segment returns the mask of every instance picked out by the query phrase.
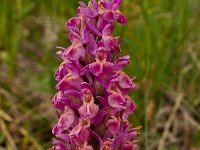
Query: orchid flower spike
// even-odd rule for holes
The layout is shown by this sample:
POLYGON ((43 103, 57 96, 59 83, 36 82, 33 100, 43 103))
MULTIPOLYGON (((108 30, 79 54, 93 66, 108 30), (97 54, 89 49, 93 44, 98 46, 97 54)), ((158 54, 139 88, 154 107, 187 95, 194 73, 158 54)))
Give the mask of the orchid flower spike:
POLYGON ((95 0, 90 0, 87 6, 82 2, 79 3, 80 5, 77 10, 77 16, 72 18, 66 23, 66 27, 69 31, 69 37, 71 44, 68 48, 58 47, 60 50, 57 54, 63 61, 55 73, 55 78, 57 82, 56 88, 58 91, 52 99, 52 105, 58 113, 59 118, 57 124, 52 128, 52 133, 54 136, 52 150, 134 150, 137 145, 135 138, 138 134, 138 128, 133 128, 128 120, 128 116, 134 112, 135 108, 134 101, 127 94, 136 87, 132 80, 126 73, 122 71, 123 67, 129 63, 130 55, 119 57, 120 49, 120 37, 113 37, 114 26, 114 22, 117 22, 121 24, 127 24, 127 19, 118 9, 122 1, 123 0, 99 0, 98 2, 95 0))

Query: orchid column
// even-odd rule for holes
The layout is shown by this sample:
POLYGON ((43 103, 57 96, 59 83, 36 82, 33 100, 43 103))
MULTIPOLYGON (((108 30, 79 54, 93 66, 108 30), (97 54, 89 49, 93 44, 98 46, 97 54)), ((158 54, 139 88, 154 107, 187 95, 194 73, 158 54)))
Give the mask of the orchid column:
POLYGON ((59 92, 54 97, 52 101, 52 105, 57 111, 60 119, 51 132, 58 138, 53 140, 53 149, 56 150, 132 150, 136 147, 135 141, 133 138, 138 135, 137 128, 132 128, 128 121, 128 116, 134 112, 135 105, 132 99, 127 95, 135 86, 132 79, 127 76, 122 70, 125 65, 129 63, 129 56, 119 57, 120 47, 120 37, 113 37, 114 22, 116 21, 122 24, 126 24, 127 22, 125 16, 117 9, 122 1, 123 0, 99 0, 98 4, 96 0, 90 0, 87 7, 84 3, 80 2, 80 6, 77 11, 77 17, 73 17, 67 22, 66 26, 69 31, 69 38, 72 44, 70 47, 66 48, 58 47, 62 50, 57 53, 63 60, 55 74, 55 79, 59 82, 56 86, 59 92))

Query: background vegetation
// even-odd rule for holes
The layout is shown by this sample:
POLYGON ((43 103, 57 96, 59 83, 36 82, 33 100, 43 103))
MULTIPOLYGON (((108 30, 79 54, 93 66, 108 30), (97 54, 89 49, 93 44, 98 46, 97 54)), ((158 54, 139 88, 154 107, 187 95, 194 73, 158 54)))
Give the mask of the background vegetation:
MULTIPOLYGON (((129 24, 124 26, 117 24, 115 34, 121 36, 122 41, 121 45, 122 53, 131 55, 131 64, 125 69, 129 75, 137 77, 136 81, 138 88, 131 95, 134 99, 137 105, 137 110, 130 119, 134 126, 142 125, 140 140, 140 149, 152 150, 156 149, 179 150, 200 150, 200 16, 200 0, 124 0, 121 9, 127 16, 129 24)), ((13 150, 17 149, 24 150, 42 150, 51 146, 51 129, 57 118, 54 111, 51 107, 51 98, 56 91, 54 90, 55 83, 53 75, 61 60, 56 56, 56 45, 68 47, 69 43, 67 36, 67 31, 65 28, 65 23, 70 17, 74 16, 79 2, 74 0, 2 0, 0 2, 0 150, 13 150)))

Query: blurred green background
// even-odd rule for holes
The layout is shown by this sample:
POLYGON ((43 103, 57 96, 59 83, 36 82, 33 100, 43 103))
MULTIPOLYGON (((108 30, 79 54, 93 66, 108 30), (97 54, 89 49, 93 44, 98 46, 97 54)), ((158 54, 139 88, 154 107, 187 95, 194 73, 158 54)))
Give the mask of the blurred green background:
MULTIPOLYGON (((137 77, 136 81, 138 88, 130 94, 137 104, 137 109, 130 119, 134 126, 144 126, 140 131, 139 144, 141 150, 167 149, 168 150, 200 150, 200 0, 124 0, 120 9, 125 13, 128 19, 128 25, 122 25, 116 24, 115 35, 121 35, 121 42, 122 54, 127 54, 131 55, 131 64, 124 69, 129 75, 137 77)), ((65 23, 68 19, 76 14, 76 9, 79 1, 70 0, 0 0, 0 150, 41 150, 46 149, 51 146, 51 129, 57 120, 55 112, 51 107, 51 99, 56 91, 54 87, 56 83, 53 76, 56 69, 62 61, 56 55, 56 46, 68 47, 70 45, 65 27, 65 23)))

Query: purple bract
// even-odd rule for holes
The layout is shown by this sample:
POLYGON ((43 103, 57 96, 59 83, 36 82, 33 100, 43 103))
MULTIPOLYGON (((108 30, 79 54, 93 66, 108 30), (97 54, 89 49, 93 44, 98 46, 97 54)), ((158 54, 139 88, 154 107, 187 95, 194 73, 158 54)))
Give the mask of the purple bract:
POLYGON ((122 68, 129 63, 130 56, 119 57, 120 47, 120 37, 113 37, 114 23, 116 21, 122 24, 126 24, 127 22, 126 17, 117 9, 123 0, 99 0, 97 3, 96 0, 90 0, 87 6, 81 1, 77 11, 77 17, 73 17, 66 23, 66 27, 69 31, 69 38, 72 44, 68 48, 58 47, 60 51, 56 53, 63 59, 63 61, 55 73, 55 78, 57 82, 56 88, 58 91, 52 100, 52 105, 56 110, 59 116, 59 120, 51 132, 57 137, 53 141, 53 150, 134 150, 136 146, 136 140, 133 139, 140 133, 136 131, 140 128, 132 128, 131 124, 128 121, 128 116, 133 113, 135 109, 135 105, 132 99, 127 95, 135 86, 132 79, 122 71, 122 68))

